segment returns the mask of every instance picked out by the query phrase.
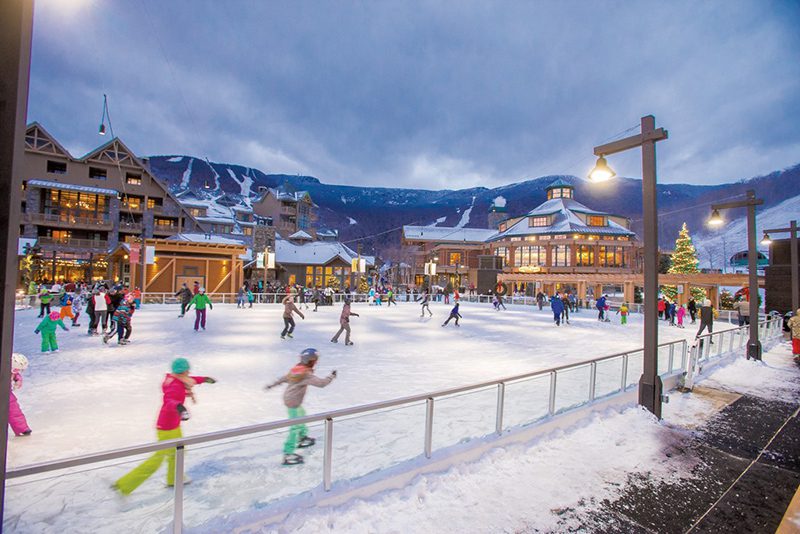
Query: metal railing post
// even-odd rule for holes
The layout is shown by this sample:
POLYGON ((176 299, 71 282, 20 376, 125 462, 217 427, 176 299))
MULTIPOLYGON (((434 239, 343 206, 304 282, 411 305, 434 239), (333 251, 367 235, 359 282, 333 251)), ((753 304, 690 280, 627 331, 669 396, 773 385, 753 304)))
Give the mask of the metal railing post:
POLYGON ((326 418, 324 428, 325 436, 324 455, 323 462, 323 486, 325 491, 330 491, 332 480, 332 452, 333 430, 333 420, 330 418, 326 418))
POLYGON ((674 344, 670 344, 669 347, 668 365, 668 369, 667 371, 671 373, 673 369, 674 359, 674 348, 675 348, 674 344))
POLYGON ((627 353, 623 355, 622 365, 621 378, 621 385, 620 390, 623 392, 627 389, 627 380, 628 362, 629 356, 627 353))
POLYGON ((719 339, 717 345, 717 356, 720 356, 723 352, 724 336, 725 332, 721 332, 719 335, 719 339))
POLYGON ((730 338, 729 341, 729 345, 728 352, 731 353, 732 353, 734 349, 735 333, 736 332, 731 332, 730 338))
POLYGON ((686 369, 688 356, 688 342, 687 340, 683 340, 682 345, 681 368, 682 369, 686 369))
POLYGON ((434 399, 430 396, 426 401, 426 417, 425 436, 424 451, 426 458, 431 458, 432 450, 433 417, 434 411, 434 399))
POLYGON ((496 425, 496 433, 501 436, 503 429, 504 400, 505 387, 505 383, 502 382, 498 384, 497 397, 496 425))
POLYGON ((593 361, 590 366, 590 382, 589 399, 589 403, 595 399, 596 385, 596 377, 597 363, 593 361))
POLYGON ((556 387, 557 375, 555 371, 550 371, 550 388, 549 399, 548 412, 550 416, 554 415, 555 411, 555 405, 556 387))
POLYGON ((174 487, 174 497, 173 534, 181 534, 183 525, 183 501, 184 479, 184 457, 185 455, 184 446, 178 446, 176 449, 175 470, 174 487))

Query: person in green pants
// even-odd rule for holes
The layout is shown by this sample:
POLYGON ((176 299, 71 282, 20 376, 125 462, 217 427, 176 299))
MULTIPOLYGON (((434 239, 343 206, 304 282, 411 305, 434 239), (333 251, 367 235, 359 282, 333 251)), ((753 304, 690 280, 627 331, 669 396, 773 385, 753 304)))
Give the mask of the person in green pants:
MULTIPOLYGON (((184 404, 187 395, 194 400, 193 387, 198 384, 205 383, 213 384, 217 381, 211 377, 189 376, 189 362, 184 358, 176 358, 172 363, 171 368, 172 372, 167 374, 162 383, 163 399, 161 410, 156 424, 158 441, 176 439, 182 437, 181 422, 190 419, 190 414, 184 404)), ((124 495, 131 493, 158 470, 165 459, 167 462, 166 486, 174 486, 175 474, 175 449, 171 448, 158 451, 138 466, 115 482, 112 487, 124 495)), ((191 480, 184 476, 184 484, 188 484, 191 480)))
MULTIPOLYGON (((288 374, 283 376, 270 385, 265 386, 266 391, 285 382, 289 384, 284 394, 284 402, 288 410, 289 419, 293 419, 305 416, 305 411, 301 405, 309 384, 318 387, 325 387, 338 375, 334 369, 327 378, 320 378, 314 375, 314 367, 319 357, 319 352, 313 348, 307 348, 300 355, 300 361, 288 374)), ((295 453, 296 448, 302 448, 309 447, 315 444, 315 439, 307 436, 307 427, 303 424, 291 425, 290 431, 284 446, 284 458, 283 465, 293 465, 303 463, 303 457, 295 453)))
POLYGON ((57 352, 59 351, 56 339, 56 327, 59 326, 66 331, 70 331, 64 324, 60 317, 60 312, 54 311, 44 318, 34 331, 35 335, 41 333, 42 338, 41 349, 41 353, 47 353, 48 351, 57 352))

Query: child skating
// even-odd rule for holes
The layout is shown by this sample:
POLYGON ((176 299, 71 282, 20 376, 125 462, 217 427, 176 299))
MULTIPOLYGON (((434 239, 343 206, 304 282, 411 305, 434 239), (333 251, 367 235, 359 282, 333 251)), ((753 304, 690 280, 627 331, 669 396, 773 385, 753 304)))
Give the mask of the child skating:
POLYGON ((677 308, 676 314, 677 320, 677 327, 680 328, 685 328, 683 324, 684 318, 687 312, 685 307, 682 305, 677 308))
POLYGON ((293 313, 297 313, 301 318, 305 318, 302 312, 294 305, 294 297, 291 295, 287 295, 282 302, 284 306, 283 318, 284 322, 284 328, 281 334, 281 339, 285 339, 286 335, 292 339, 295 326, 295 322, 293 318, 293 313))
MULTIPOLYGON (((421 313, 420 317, 424 317, 426 310, 432 318, 433 315, 429 306, 430 300, 430 296, 427 291, 422 295, 421 309, 421 313)), ((414 300, 419 300, 418 298, 414 300)))
POLYGON ((74 303, 73 298, 68 298, 65 305, 61 307, 60 312, 60 317, 62 321, 67 318, 71 318, 71 326, 74 327, 81 326, 77 322, 78 318, 80 315, 79 306, 74 310, 74 303))
POLYGON ((9 405, 8 422, 16 436, 27 436, 31 434, 31 430, 15 396, 14 391, 21 389, 23 381, 21 372, 28 367, 28 360, 24 355, 17 353, 12 353, 12 380, 10 392, 9 405))
POLYGON ((196 318, 194 327, 194 331, 197 332, 199 326, 205 331, 206 319, 206 305, 209 309, 213 309, 213 305, 210 298, 206 295, 204 287, 201 287, 196 295, 192 299, 187 307, 187 312, 194 304, 196 312, 196 318))
POLYGON ((620 325, 627 325, 627 318, 629 313, 629 309, 627 303, 624 301, 616 313, 620 315, 620 325))
POLYGON ((351 312, 351 303, 349 298, 346 297, 340 317, 340 328, 336 334, 330 341, 337 344, 339 336, 344 332, 346 332, 345 339, 345 345, 353 345, 350 339, 351 328, 349 322, 349 317, 354 316, 359 317, 359 314, 351 312))
POLYGON ((58 353, 59 349, 56 339, 56 328, 60 326, 64 331, 69 331, 61 319, 59 312, 53 311, 41 321, 33 333, 39 334, 40 332, 42 337, 41 348, 41 352, 46 353, 50 351, 58 353))
MULTIPOLYGON (((156 426, 158 441, 163 441, 183 437, 180 426, 182 421, 189 420, 190 414, 184 404, 187 396, 194 400, 194 394, 192 389, 195 385, 205 383, 213 384, 217 381, 211 377, 189 376, 190 364, 185 358, 176 358, 172 363, 171 372, 166 375, 162 383, 163 399, 156 426)), ((138 466, 115 482, 113 488, 126 496, 132 492, 157 471, 166 458, 167 466, 166 482, 167 486, 174 486, 175 472, 175 449, 167 449, 158 451, 138 466)), ((184 476, 184 484, 188 484, 191 480, 184 476)))
POLYGON ((463 318, 462 317, 459 312, 459 308, 460 304, 455 302, 455 306, 452 309, 449 316, 446 321, 442 325, 442 327, 446 326, 450 321, 451 319, 455 319, 455 325, 460 326, 459 322, 459 318, 463 318))
MULTIPOLYGON (((283 383, 289 384, 283 395, 284 403, 288 410, 289 419, 302 417, 306 415, 302 405, 303 400, 309 385, 322 388, 327 386, 338 375, 334 369, 327 378, 320 378, 314 375, 314 368, 319 358, 319 352, 313 348, 307 348, 300 355, 300 362, 291 369, 288 373, 269 385, 265 386, 266 391, 283 383)), ((294 465, 303 463, 303 457, 294 451, 298 448, 306 448, 315 444, 315 439, 307 436, 307 427, 303 424, 291 426, 283 451, 284 453, 283 465, 294 465)))

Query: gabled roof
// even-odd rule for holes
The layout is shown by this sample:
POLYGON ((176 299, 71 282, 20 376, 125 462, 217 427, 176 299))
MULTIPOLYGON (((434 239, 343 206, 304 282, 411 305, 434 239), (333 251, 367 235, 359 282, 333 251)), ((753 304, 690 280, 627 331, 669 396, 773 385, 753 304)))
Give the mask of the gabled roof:
POLYGON ((25 137, 25 148, 29 150, 33 151, 62 156, 71 159, 75 159, 42 125, 37 122, 33 122, 27 126, 25 137))
POLYGON ((241 245, 245 245, 244 240, 228 237, 223 237, 218 235, 207 233, 208 234, 200 233, 178 233, 165 239, 169 240, 182 241, 198 243, 228 244, 241 245))
POLYGON ((574 185, 568 182, 562 178, 558 178, 553 182, 548 185, 546 189, 556 188, 561 187, 567 187, 574 188, 574 185))
POLYGON ((556 198, 547 201, 530 211, 523 217, 504 231, 492 237, 489 241, 494 241, 515 236, 574 233, 581 234, 635 236, 634 232, 608 219, 608 226, 588 226, 576 213, 609 217, 609 214, 595 210, 589 208, 571 198, 556 198), (528 218, 535 216, 553 216, 551 223, 547 226, 532 227, 528 225, 528 218))
POLYGON ((491 229, 469 228, 435 227, 433 226, 403 226, 403 234, 406 239, 418 241, 453 242, 485 242, 493 236, 497 234, 497 230, 491 229))
MULTIPOLYGON (((343 261, 349 264, 353 259, 359 257, 356 253, 341 243, 316 241, 302 244, 295 244, 279 238, 276 242, 276 261, 283 264, 316 265, 326 265, 338 257, 343 261)), ((365 256, 361 258, 366 260, 368 265, 374 265, 374 257, 365 256)))
POLYGON ((289 239, 300 240, 313 240, 312 236, 306 232, 302 230, 300 230, 289 236, 289 239))

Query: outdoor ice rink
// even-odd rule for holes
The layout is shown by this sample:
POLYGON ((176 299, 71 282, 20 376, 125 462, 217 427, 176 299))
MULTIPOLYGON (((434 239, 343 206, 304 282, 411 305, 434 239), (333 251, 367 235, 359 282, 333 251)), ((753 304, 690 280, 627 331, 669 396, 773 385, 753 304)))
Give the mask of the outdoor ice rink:
MULTIPOLYGON (((282 305, 257 305, 252 309, 238 309, 233 305, 217 305, 208 314, 207 331, 193 332, 193 311, 181 320, 175 305, 148 305, 134 314, 132 343, 128 346, 104 345, 99 338, 86 336, 87 320, 81 317, 81 327, 57 334, 61 351, 56 354, 39 354, 40 337, 32 333, 39 321, 34 310, 17 311, 14 350, 27 355, 31 363, 18 398, 34 434, 9 439, 9 468, 155 441, 155 421, 161 402, 160 384, 173 357, 184 356, 192 363, 192 374, 216 377, 218 384, 195 387, 197 404, 187 403, 193 418, 182 425, 184 436, 287 418, 280 388, 267 392, 262 387, 288 371, 303 348, 317 347, 322 354, 316 373, 321 376, 338 369, 338 378, 326 389, 310 388, 304 405, 309 414, 490 380, 635 349, 642 345, 641 315, 631 315, 625 327, 612 311, 610 323, 598 323, 594 309, 571 314, 570 325, 555 327, 549 308, 514 306, 498 313, 488 304, 461 304, 462 326, 440 327, 452 306, 433 302, 433 318, 419 318, 420 305, 402 302, 392 308, 353 304, 353 310, 362 316, 351 318, 353 347, 329 342, 337 329, 341 305, 304 309, 305 320, 298 318, 294 339, 281 340, 282 305)), ((187 456, 186 473, 195 480, 186 490, 186 526, 199 526, 214 517, 242 511, 320 485, 321 450, 306 449, 306 465, 292 468, 281 466, 283 431, 192 449, 187 456)), ((61 522, 102 529, 104 515, 121 513, 136 525, 149 525, 154 530, 170 521, 172 493, 164 488, 164 468, 128 498, 116 499, 109 485, 143 458, 138 457, 94 469, 39 482, 24 480, 9 483, 7 520, 45 532, 49 514, 61 513, 61 522), (85 510, 75 503, 96 502, 85 510)), ((420 455, 424 427, 424 403, 395 410, 337 422, 333 479, 342 481, 420 455)), ((460 436, 489 434, 493 428, 494 389, 444 401, 438 404, 434 447, 449 445, 460 436), (470 413, 456 428, 447 429, 450 415, 470 413)), ((697 324, 682 330, 661 323, 660 342, 693 337, 697 324)), ((538 388, 519 392, 518 405, 527 406, 540 396, 538 388)), ((509 418, 513 421, 515 401, 509 390, 509 418)), ((715 324, 715 331, 734 327, 723 322, 715 324)), ((321 436, 321 428, 312 428, 310 435, 321 436)))

